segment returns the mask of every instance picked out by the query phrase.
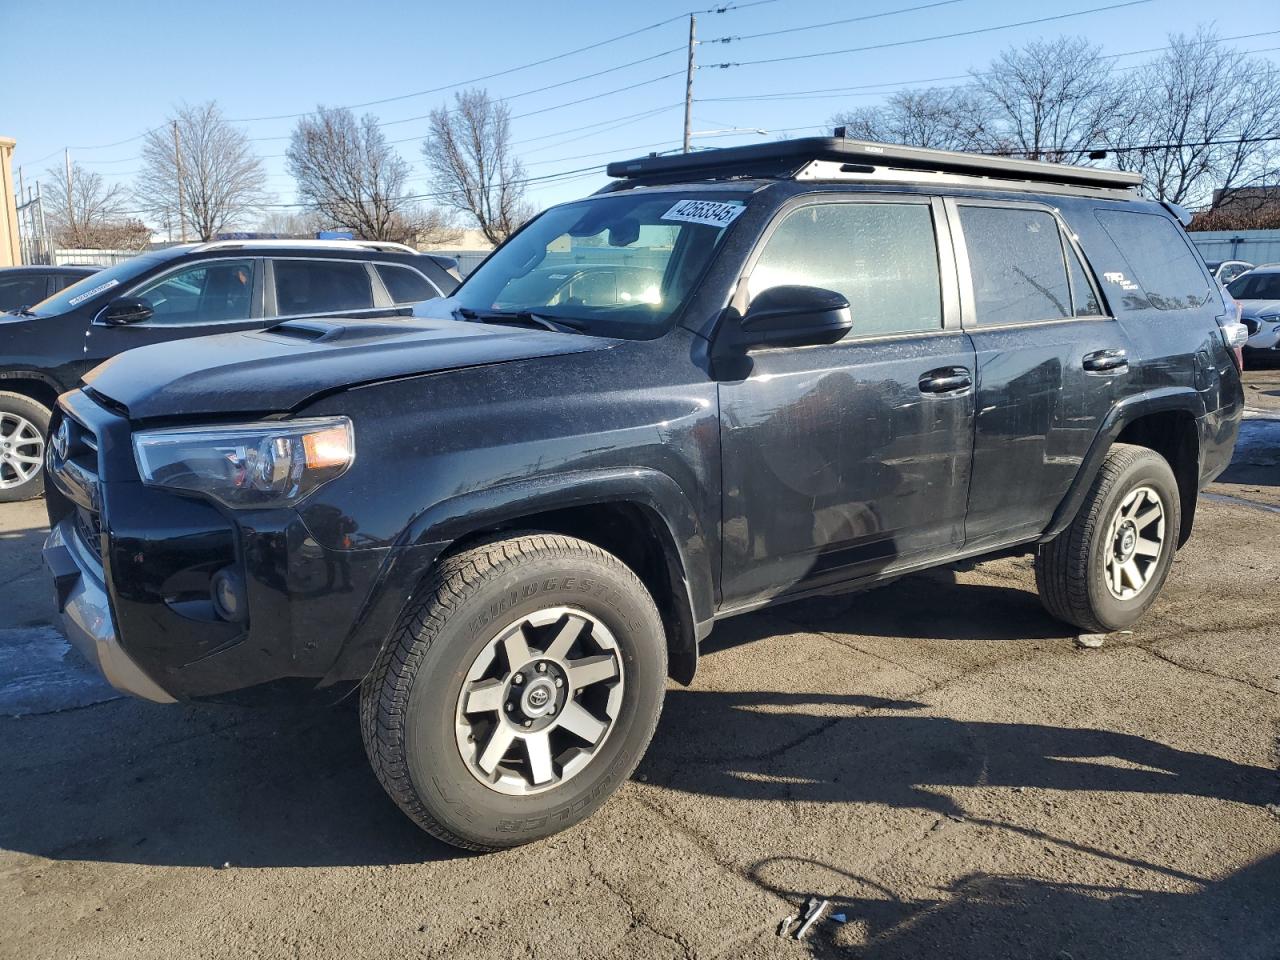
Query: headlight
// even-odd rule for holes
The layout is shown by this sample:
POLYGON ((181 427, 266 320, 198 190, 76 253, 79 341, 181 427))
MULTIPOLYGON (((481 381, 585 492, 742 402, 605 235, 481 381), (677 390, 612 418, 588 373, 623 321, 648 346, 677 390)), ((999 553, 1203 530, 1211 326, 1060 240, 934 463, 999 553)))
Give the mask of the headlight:
POLYGON ((354 458, 354 439, 351 421, 344 417, 264 423, 141 431, 133 436, 135 459, 145 485, 208 495, 231 507, 271 507, 292 504, 347 470, 354 458))

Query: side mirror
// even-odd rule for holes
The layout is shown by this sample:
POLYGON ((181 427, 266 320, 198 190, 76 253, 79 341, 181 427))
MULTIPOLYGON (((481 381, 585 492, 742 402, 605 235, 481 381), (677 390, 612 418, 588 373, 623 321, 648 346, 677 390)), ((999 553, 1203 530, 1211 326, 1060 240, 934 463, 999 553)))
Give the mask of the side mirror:
POLYGON ((767 288, 755 298, 740 322, 740 342, 748 349, 756 347, 832 344, 840 340, 852 329, 852 318, 848 299, 838 292, 816 287, 796 285, 785 285, 767 288))
POLYGON ((111 325, 128 325, 146 321, 152 317, 154 313, 153 309, 148 302, 140 298, 126 296, 114 299, 104 308, 101 318, 104 323, 111 325))

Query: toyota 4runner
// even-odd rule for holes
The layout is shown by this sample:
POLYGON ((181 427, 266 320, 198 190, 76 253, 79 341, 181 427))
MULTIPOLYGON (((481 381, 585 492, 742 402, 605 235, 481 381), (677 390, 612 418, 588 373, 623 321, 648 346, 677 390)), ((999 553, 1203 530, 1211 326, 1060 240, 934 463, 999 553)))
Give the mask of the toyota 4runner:
POLYGON ((292 319, 261 329, 133 350, 98 367, 58 402, 48 463, 51 533, 45 551, 69 635, 117 688, 161 703, 275 691, 289 684, 340 691, 358 684, 364 741, 376 775, 406 815, 440 839, 475 850, 506 847, 549 835, 589 815, 632 773, 655 730, 667 678, 691 682, 701 641, 719 619, 796 598, 866 587, 925 568, 1004 551, 1034 551, 1037 587, 1050 614, 1087 632, 1127 627, 1154 602, 1191 527, 1199 490, 1228 464, 1242 412, 1235 317, 1169 208, 1138 197, 1134 174, 820 138, 611 164, 612 183, 590 198, 545 210, 497 250, 449 297, 418 307, 415 320, 292 319))

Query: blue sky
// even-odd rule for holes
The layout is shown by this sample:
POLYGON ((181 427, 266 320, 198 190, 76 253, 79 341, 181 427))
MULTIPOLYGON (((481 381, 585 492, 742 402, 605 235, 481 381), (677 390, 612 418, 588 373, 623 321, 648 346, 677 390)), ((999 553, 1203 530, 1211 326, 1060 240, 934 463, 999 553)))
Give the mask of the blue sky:
MULTIPOLYGON (((636 30, 636 35, 552 62, 479 82, 493 95, 509 98, 517 149, 531 177, 553 175, 680 144, 687 17, 641 29, 710 4, 707 0, 656 0, 640 6, 596 2, 434 4, 419 2, 167 2, 62 0, 54 7, 25 0, 0 0, 0 21, 8 38, 36 38, 11 48, 7 76, 0 88, 0 133, 18 140, 14 159, 30 183, 72 147, 72 158, 112 180, 128 181, 139 168, 139 140, 119 143, 162 121, 174 103, 217 99, 229 118, 258 118, 398 97, 357 111, 375 113, 412 167, 414 192, 429 191, 419 147, 428 111, 451 97, 450 88, 412 97, 404 95, 465 82, 636 30)), ((1112 55, 1165 46, 1167 34, 1214 22, 1219 9, 1200 0, 1156 0, 1102 12, 959 37, 820 57, 720 68, 711 64, 798 56, 975 30, 1106 6, 1115 0, 958 0, 853 23, 799 30, 810 25, 925 6, 931 0, 875 0, 856 4, 814 0, 740 0, 736 10, 698 14, 699 39, 742 38, 699 45, 694 131, 758 128, 769 132, 698 137, 701 145, 725 145, 819 132, 838 110, 878 103, 892 89, 982 68, 1003 48, 1039 37, 1082 34, 1112 55), (747 35, 782 30, 793 31, 754 39, 747 35), (805 91, 857 88, 834 94, 805 91)), ((1237 0, 1216 24, 1220 36, 1273 32, 1231 44, 1272 59, 1279 56, 1280 18, 1273 0, 1237 0)), ((263 158, 278 203, 295 200, 282 157, 293 119, 255 119, 241 124, 263 158)), ((582 195, 605 181, 602 172, 530 184, 530 199, 539 206, 582 195)), ((1117 56, 1121 68, 1152 56, 1117 56)))

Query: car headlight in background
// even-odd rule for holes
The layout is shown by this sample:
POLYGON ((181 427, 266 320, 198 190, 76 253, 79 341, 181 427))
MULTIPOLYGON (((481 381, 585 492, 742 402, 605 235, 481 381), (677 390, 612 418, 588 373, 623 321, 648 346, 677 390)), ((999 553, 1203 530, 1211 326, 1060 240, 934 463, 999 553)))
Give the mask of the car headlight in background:
POLYGON ((292 504, 347 470, 354 458, 354 436, 351 421, 344 417, 145 431, 133 435, 135 460, 145 485, 208 495, 231 507, 272 507, 292 504))

